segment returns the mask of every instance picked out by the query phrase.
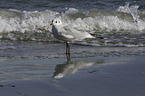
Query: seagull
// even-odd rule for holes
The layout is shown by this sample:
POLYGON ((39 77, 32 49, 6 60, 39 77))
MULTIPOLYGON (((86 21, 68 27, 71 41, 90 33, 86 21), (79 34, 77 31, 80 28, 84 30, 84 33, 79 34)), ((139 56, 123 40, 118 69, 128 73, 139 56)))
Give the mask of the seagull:
POLYGON ((63 41, 67 42, 66 43, 66 54, 67 60, 70 60, 70 46, 69 42, 72 41, 80 41, 87 38, 96 38, 94 37, 87 32, 82 32, 74 30, 76 31, 73 31, 68 28, 68 26, 64 26, 63 21, 62 23, 61 19, 57 18, 54 19, 53 19, 51 24, 49 25, 52 25, 52 33, 56 39, 63 41))

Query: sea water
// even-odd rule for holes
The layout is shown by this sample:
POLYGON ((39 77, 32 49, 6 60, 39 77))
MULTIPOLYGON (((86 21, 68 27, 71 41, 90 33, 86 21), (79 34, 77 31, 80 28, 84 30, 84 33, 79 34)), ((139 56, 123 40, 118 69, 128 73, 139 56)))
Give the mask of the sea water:
MULTIPOLYGON (((143 0, 138 1, 134 0, 71 0, 4 0, 0 2, 0 81, 6 80, 25 79, 35 78, 40 78, 43 76, 48 76, 52 75, 55 70, 55 65, 60 64, 67 63, 65 57, 65 45, 58 40, 53 37, 51 30, 52 26, 50 26, 51 22, 54 18, 60 18, 62 21, 64 26, 67 26, 68 30, 76 32, 87 32, 96 38, 84 40, 80 42, 72 42, 71 49, 71 57, 76 59, 76 61, 81 61, 80 57, 81 58, 90 58, 85 60, 92 62, 96 56, 95 60, 101 60, 107 57, 133 56, 139 55, 145 53, 144 49, 145 43, 145 1, 143 0), (81 45, 88 45, 86 46, 79 46, 81 45), (92 61, 89 60, 93 57, 92 61)), ((79 68, 81 68, 80 63, 79 64, 79 68)), ((87 65, 88 67, 88 63, 83 63, 87 65)), ((101 62, 104 64, 102 61, 98 61, 101 62)))
POLYGON ((56 41, 56 39, 52 36, 51 31, 51 27, 53 26, 50 26, 52 19, 56 18, 60 18, 62 21, 64 26, 68 28, 67 32, 72 31, 87 32, 93 35, 96 39, 83 41, 86 43, 92 44, 98 46, 96 45, 107 46, 144 46, 145 42, 144 41, 145 35, 144 37, 145 31, 145 10, 144 6, 145 2, 143 0, 141 1, 135 1, 107 0, 103 0, 105 1, 99 0, 78 0, 80 1, 74 0, 65 0, 67 1, 61 0, 29 0, 25 2, 20 0, 15 0, 11 1, 5 0, 7 1, 1 1, 0 4, 0 38, 1 40, 24 41, 56 41))

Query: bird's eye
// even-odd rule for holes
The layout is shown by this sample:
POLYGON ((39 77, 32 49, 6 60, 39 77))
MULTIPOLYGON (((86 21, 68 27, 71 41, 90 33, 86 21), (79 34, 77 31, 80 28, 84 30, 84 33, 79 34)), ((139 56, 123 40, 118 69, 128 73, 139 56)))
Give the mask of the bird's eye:
POLYGON ((57 23, 57 22, 58 21, 54 22, 57 23))
POLYGON ((59 21, 58 21, 59 23, 61 22, 59 21))

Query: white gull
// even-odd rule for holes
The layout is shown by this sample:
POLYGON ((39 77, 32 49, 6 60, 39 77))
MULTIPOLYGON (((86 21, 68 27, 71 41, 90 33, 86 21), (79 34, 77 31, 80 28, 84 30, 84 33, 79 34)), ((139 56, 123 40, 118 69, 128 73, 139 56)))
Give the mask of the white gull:
POLYGON ((82 32, 74 30, 76 31, 73 31, 68 28, 66 27, 68 26, 64 26, 62 22, 59 18, 54 18, 56 19, 53 19, 51 24, 52 26, 52 32, 54 36, 54 37, 58 39, 66 42, 66 54, 68 61, 70 58, 70 48, 69 41, 80 41, 87 38, 95 38, 87 32, 82 32))

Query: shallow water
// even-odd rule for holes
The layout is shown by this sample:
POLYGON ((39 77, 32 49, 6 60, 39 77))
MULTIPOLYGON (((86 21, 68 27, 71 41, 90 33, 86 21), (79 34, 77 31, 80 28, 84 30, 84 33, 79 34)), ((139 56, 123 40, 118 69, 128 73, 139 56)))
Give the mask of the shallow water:
POLYGON ((143 47, 130 47, 132 48, 126 47, 103 47, 89 46, 77 45, 71 44, 71 61, 67 61, 65 54, 65 44, 63 43, 58 43, 38 42, 26 42, 6 41, 1 43, 0 50, 0 81, 19 80, 41 79, 44 78, 48 77, 61 78, 73 74, 86 71, 91 72, 93 72, 93 68, 101 66, 109 65, 128 62, 132 61, 136 56, 144 55, 145 53, 145 48, 143 47))

